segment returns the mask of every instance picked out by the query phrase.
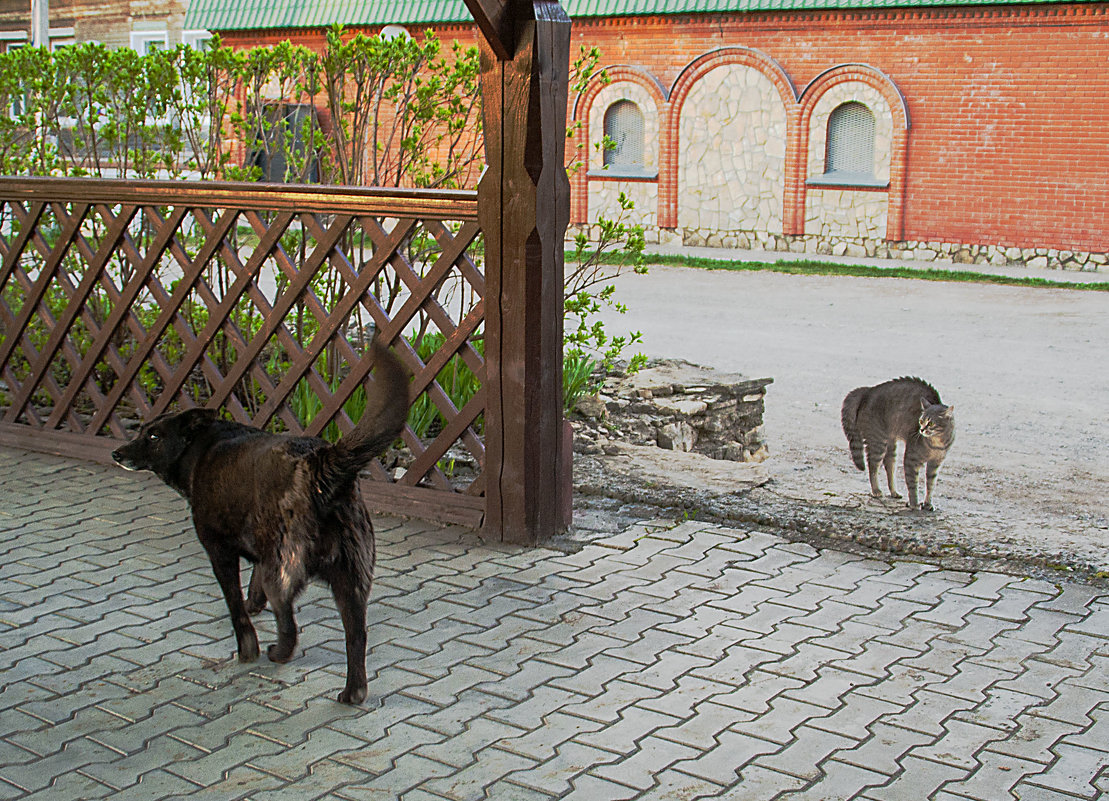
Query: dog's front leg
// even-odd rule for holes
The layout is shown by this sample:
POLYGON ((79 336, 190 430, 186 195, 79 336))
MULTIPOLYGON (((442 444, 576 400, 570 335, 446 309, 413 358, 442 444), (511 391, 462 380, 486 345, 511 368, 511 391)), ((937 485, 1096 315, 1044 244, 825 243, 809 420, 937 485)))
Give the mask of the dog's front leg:
POLYGON ((252 570, 252 576, 248 591, 246 602, 246 609, 249 615, 255 615, 262 611, 266 606, 267 600, 261 577, 262 570, 256 563, 252 570))
MULTIPOLYGON (((237 554, 228 555, 205 545, 216 578, 223 592, 237 640, 238 659, 242 662, 252 662, 259 657, 259 647, 256 633, 245 607, 241 585, 239 558, 237 554)), ((201 537, 202 545, 206 539, 201 537)))
POLYGON ((294 654, 298 638, 298 633, 293 611, 293 598, 280 597, 271 601, 277 628, 278 641, 268 647, 267 654, 270 660, 277 663, 284 663, 290 661, 294 654))

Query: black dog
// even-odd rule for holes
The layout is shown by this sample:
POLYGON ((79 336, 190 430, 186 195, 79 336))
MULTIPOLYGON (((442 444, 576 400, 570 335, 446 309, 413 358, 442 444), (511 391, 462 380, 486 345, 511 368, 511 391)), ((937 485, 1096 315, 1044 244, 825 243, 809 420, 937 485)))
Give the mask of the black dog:
POLYGON ((219 419, 214 411, 198 409, 163 415, 142 426, 137 438, 114 451, 112 457, 126 469, 152 471, 189 501, 196 532, 209 557, 230 611, 240 661, 251 662, 259 655, 258 639, 241 592, 240 556, 255 564, 249 592, 249 611, 259 611, 268 599, 277 621, 278 641, 267 650, 270 660, 284 663, 292 657, 298 639, 292 604, 311 576, 329 584, 345 628, 348 679, 338 701, 358 704, 366 698, 366 609, 376 561, 373 528, 358 488, 357 473, 400 435, 408 410, 408 375, 395 355, 375 337, 372 347, 375 363, 375 377, 362 418, 352 432, 333 445, 319 438, 274 435, 249 426, 219 419))

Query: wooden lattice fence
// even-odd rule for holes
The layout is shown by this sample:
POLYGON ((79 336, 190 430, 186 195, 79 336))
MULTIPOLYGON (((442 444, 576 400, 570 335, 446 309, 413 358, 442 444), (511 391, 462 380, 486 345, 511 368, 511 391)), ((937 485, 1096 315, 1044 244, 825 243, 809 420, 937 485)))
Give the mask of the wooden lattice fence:
POLYGON ((198 405, 224 409, 233 419, 277 431, 335 437, 353 427, 371 364, 361 358, 373 329, 391 343, 413 374, 410 397, 412 410, 401 447, 373 466, 364 487, 371 506, 477 526, 485 513, 485 284, 476 192, 408 191, 239 184, 0 178, 0 442, 101 460, 142 421, 167 410, 198 405))

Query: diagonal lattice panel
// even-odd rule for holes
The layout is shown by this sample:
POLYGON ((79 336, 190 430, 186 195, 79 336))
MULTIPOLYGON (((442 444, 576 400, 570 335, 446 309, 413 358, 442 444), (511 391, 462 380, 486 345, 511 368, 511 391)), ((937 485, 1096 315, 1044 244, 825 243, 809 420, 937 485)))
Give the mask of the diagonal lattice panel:
MULTIPOLYGON (((449 243, 429 271, 419 277, 399 249, 416 236, 415 220, 400 220, 389 232, 375 219, 361 219, 360 223, 374 245, 372 272, 377 273, 378 265, 387 264, 393 267, 402 263, 407 269, 404 284, 412 290, 382 330, 383 335, 394 340, 397 350, 415 373, 411 396, 415 398, 426 390, 445 419, 454 420, 459 414, 442 388, 434 382, 435 368, 429 370, 406 339, 395 337, 431 304, 432 314, 448 337, 436 355, 442 357, 441 364, 452 358, 457 351, 470 346, 466 337, 455 337, 456 327, 450 317, 438 304, 434 296, 453 263, 477 236, 478 230, 473 224, 461 232, 456 240, 447 235, 441 238, 449 243)), ((418 464, 434 464, 455 441, 441 434, 431 446, 432 453, 428 454, 428 447, 412 429, 408 427, 403 435, 405 442, 417 457, 418 464)), ((402 480, 407 484, 414 484, 425 478, 442 489, 449 485, 442 472, 414 470, 410 467, 402 480)), ((466 421, 459 434, 479 462, 483 462, 485 451, 466 421)), ((344 396, 364 381, 369 365, 362 365, 348 376, 338 394, 344 396)), ((363 302, 377 322, 387 312, 380 299, 362 294, 363 302)), ((344 260, 337 266, 350 277, 354 270, 348 261, 344 260)), ((473 351, 476 361, 477 372, 481 372, 480 357, 473 351)), ((476 319, 479 323, 484 315, 477 315, 476 319)))
MULTIPOLYGON (((107 365, 117 377, 124 369, 124 361, 113 341, 120 319, 133 317, 130 307, 141 287, 140 280, 128 281, 121 278, 122 290, 117 288, 110 275, 108 260, 118 248, 134 218, 137 207, 126 207, 107 229, 95 251, 83 235, 78 238, 74 248, 84 256, 84 272, 80 285, 73 290, 67 309, 68 321, 59 320, 54 336, 67 330, 67 326, 80 319, 92 341, 84 348, 64 395, 59 401, 47 422, 47 426, 56 425, 75 403, 82 392, 100 409, 106 401, 99 386, 103 378, 95 374, 99 366, 107 365), (106 291, 111 309, 102 321, 89 309, 93 291, 98 286, 106 291)), ((163 247, 172 235, 176 221, 171 221, 170 227, 158 231, 154 238, 154 248, 163 247)), ((124 430, 119 420, 113 417, 111 427, 113 435, 124 436, 124 430)), ((136 266, 138 277, 155 261, 156 257, 136 266)), ((69 275, 59 275, 59 281, 68 284, 72 283, 69 275)), ((145 333, 139 326, 139 335, 145 333)))
MULTIPOLYGON (((47 227, 56 236, 52 243, 42 234, 45 209, 40 210, 22 254, 28 256, 27 245, 42 257, 35 263, 38 269, 34 277, 20 265, 14 263, 11 275, 15 280, 14 287, 22 291, 22 307, 10 322, 5 321, 5 341, 0 347, 0 363, 8 365, 18 342, 22 357, 31 368, 26 382, 15 381, 10 387, 22 403, 12 403, 4 416, 5 422, 12 422, 24 413, 37 420, 39 416, 29 402, 34 391, 45 392, 51 405, 56 405, 63 392, 55 376, 53 354, 44 354, 33 339, 57 328, 57 323, 49 303, 51 287, 57 288, 56 279, 71 245, 78 235, 80 223, 88 207, 84 207, 80 213, 67 216, 63 224, 47 227)), ((61 348, 71 368, 80 358, 71 340, 63 339, 61 348)), ((53 204, 48 219, 58 223, 59 204, 53 204)), ((31 222, 16 209, 16 215, 25 227, 31 222)), ((71 424, 80 427, 80 419, 71 414, 71 424)))
MULTIPOLYGON (((253 394, 243 391, 243 378, 228 384, 226 375, 240 362, 249 369, 250 380, 256 381, 262 392, 271 392, 274 384, 263 369, 241 355, 248 346, 249 330, 245 336, 240 325, 243 315, 250 316, 249 303, 258 299, 255 278, 266 258, 266 247, 273 247, 290 221, 291 217, 282 217, 275 228, 266 232, 245 265, 234 248, 229 244, 227 234, 219 238, 213 256, 208 262, 208 279, 200 278, 194 285, 198 298, 206 307, 223 309, 222 321, 215 334, 220 346, 215 353, 210 347, 202 352, 202 365, 209 389, 208 396, 203 402, 210 407, 222 405, 228 408, 235 419, 246 424, 257 419, 253 405, 253 394), (225 280, 212 280, 222 273, 236 278, 230 286, 225 285, 225 280), (226 387, 226 391, 219 391, 218 387, 226 387), (232 317, 240 317, 239 324, 232 317)), ((198 212, 197 219, 208 241, 216 239, 216 231, 209 218, 198 212)), ((291 411, 283 408, 280 415, 292 430, 297 430, 298 422, 291 411)), ((196 349, 195 341, 202 333, 198 331, 189 353, 196 349)), ((279 330, 285 328, 278 317, 279 330)))
MULTIPOLYGON (((287 288, 282 294, 281 306, 287 304, 286 313, 300 303, 311 312, 320 324, 328 315, 311 289, 310 282, 318 270, 323 266, 328 248, 321 250, 319 246, 311 250, 304 264, 299 265, 288 255, 279 239, 268 254, 289 282, 289 287, 293 288, 292 295, 287 288)), ((248 292, 251 301, 267 321, 263 326, 287 352, 294 353, 301 349, 300 343, 284 322, 284 316, 276 311, 256 284, 248 292)), ((313 368, 309 367, 303 377, 307 379, 309 390, 319 399, 330 398, 331 390, 326 380, 313 368)), ((257 214, 252 212, 245 215, 255 233, 263 236, 269 232, 269 224, 257 214)), ((322 236, 323 241, 332 242, 345 230, 349 217, 335 222, 322 236)), ((278 389, 271 384, 268 375, 263 379, 267 385, 267 395, 273 395, 278 389)), ((301 215, 302 221, 311 215, 301 215)))
POLYGON ((365 357, 371 330, 388 341, 412 373, 410 396, 434 421, 432 427, 406 425, 402 447, 369 469, 384 489, 373 491, 379 501, 395 485, 398 498, 470 515, 481 499, 449 501, 484 493, 484 288, 474 193, 281 186, 0 178, 0 440, 34 445, 23 432, 40 432, 41 443, 67 442, 96 454, 154 414, 195 405, 221 407, 230 418, 280 431, 339 437, 360 417, 374 365, 365 357), (468 383, 460 390, 455 379, 463 373, 468 383))
MULTIPOLYGON (((236 276, 221 298, 216 298, 209 290, 207 294, 211 305, 208 314, 208 322, 192 344, 188 348, 183 359, 183 369, 179 369, 154 408, 155 415, 163 412, 184 383, 189 371, 205 358, 207 344, 222 330, 230 330, 237 344, 242 345, 246 342, 233 326, 227 326, 227 322, 236 304, 252 285, 252 274, 260 267, 269 251, 292 219, 292 214, 282 213, 277 221, 267 231, 245 265, 240 264, 236 255, 232 263, 236 276)), ((233 417, 243 422, 249 422, 249 418, 236 398, 232 395, 228 407, 233 417)), ((200 281, 197 288, 208 289, 204 282, 200 281)))
MULTIPOLYGON (((330 265, 344 282, 345 290, 330 314, 314 299, 307 305, 320 320, 321 327, 294 368, 298 374, 305 370, 333 343, 338 346, 340 354, 352 368, 343 379, 308 429, 308 433, 317 434, 341 413, 343 401, 354 393, 365 382, 371 365, 365 364, 347 340, 336 336, 341 324, 360 306, 368 311, 376 329, 388 340, 394 340, 403 330, 391 320, 372 290, 389 256, 406 236, 415 224, 415 220, 405 220, 400 223, 369 261, 356 271, 347 255, 333 248, 329 256, 330 265)), ((349 430, 350 420, 341 420, 341 430, 349 430)), ((399 350, 403 343, 398 340, 396 344, 399 350)))
MULTIPOLYGON (((182 275, 171 295, 156 278, 148 282, 147 287, 159 312, 142 337, 132 328, 137 337, 134 348, 118 380, 108 394, 105 403, 91 423, 98 431, 110 418, 125 392, 134 391, 139 375, 145 365, 152 365, 162 382, 162 393, 180 368, 180 364, 172 365, 158 347, 172 333, 186 347, 196 342, 196 333, 180 312, 214 252, 236 219, 238 213, 228 210, 216 226, 216 237, 207 240, 200 249, 195 260, 190 260, 175 238, 167 248, 182 269, 182 275)), ((135 263, 143 259, 136 243, 128 237, 122 249, 125 255, 135 263)), ((137 407, 145 417, 154 415, 152 404, 145 399, 137 407)), ((211 378, 219 374, 214 365, 206 359, 203 364, 203 372, 211 378)), ((116 296, 112 299, 118 304, 120 298, 116 296)), ((186 394, 178 400, 189 399, 186 394)))
MULTIPOLYGON (((171 363, 158 346, 164 345, 165 337, 175 334, 185 346, 195 343, 196 334, 180 312, 207 264, 199 257, 194 264, 186 257, 176 259, 183 267, 183 273, 172 294, 166 292, 160 280, 153 276, 146 286, 159 313, 141 336, 142 325, 130 314, 128 321, 135 338, 133 351, 100 410, 90 424, 98 431, 111 418, 124 393, 138 391, 143 397, 141 403, 136 403, 136 409, 145 417, 153 416, 153 399, 146 398, 144 391, 139 390, 139 379, 144 367, 150 366, 161 380, 163 392, 181 365, 171 363)), ((130 258, 132 263, 141 263, 143 258, 138 244, 128 235, 121 246, 121 257, 130 258)), ((220 234, 225 234, 235 220, 235 213, 229 211, 221 221, 220 234)), ((210 377, 217 375, 215 365, 206 360, 203 364, 203 372, 210 377)), ((198 256, 211 255, 219 243, 206 243, 198 256)), ((109 280, 104 283, 116 304, 120 299, 109 280)), ((180 249, 180 243, 173 239, 166 251, 172 254, 180 249)), ((186 405, 192 405, 190 397, 182 394, 178 399, 186 405)), ((149 212, 154 219, 161 219, 155 212, 149 212)))
MULTIPOLYGON (((291 370, 294 379, 309 378, 315 390, 318 384, 326 384, 312 366, 324 351, 324 347, 333 349, 335 357, 350 365, 358 364, 360 357, 346 337, 341 334, 359 299, 371 309, 371 316, 379 327, 387 318, 377 305, 369 291, 381 265, 379 261, 368 265, 356 276, 342 249, 350 233, 353 218, 345 218, 343 230, 337 232, 333 225, 325 231, 316 215, 305 215, 302 219, 306 238, 311 237, 318 243, 309 258, 331 268, 342 280, 342 291, 336 292, 337 299, 332 302, 330 311, 312 290, 306 291, 298 300, 313 317, 317 326, 310 345, 305 350, 304 357, 294 363, 291 370)), ((322 421, 314 421, 307 431, 317 433, 324 423, 329 423, 341 409, 334 397, 336 391, 342 393, 341 387, 333 392, 329 386, 318 393, 321 399, 327 399, 320 414, 322 421)), ((277 254, 279 270, 292 280, 298 269, 288 255, 283 252, 277 254)), ((350 424, 350 420, 341 420, 344 431, 350 424)))

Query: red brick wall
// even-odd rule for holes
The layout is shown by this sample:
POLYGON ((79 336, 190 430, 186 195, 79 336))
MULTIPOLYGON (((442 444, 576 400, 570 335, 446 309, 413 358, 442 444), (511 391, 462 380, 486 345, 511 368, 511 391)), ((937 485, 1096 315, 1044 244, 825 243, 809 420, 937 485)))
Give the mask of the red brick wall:
MULTIPOLYGON (((904 96, 909 118, 900 226, 902 239, 1069 249, 1099 252, 1109 251, 1109 84, 1109 3, 1048 6, 694 16, 575 21, 571 54, 580 45, 601 48, 603 65, 629 65, 656 78, 667 96, 688 64, 718 47, 739 46, 756 49, 776 61, 801 95, 808 84, 826 71, 843 64, 863 63, 885 74, 904 96)), ((441 39, 474 40, 466 25, 438 28, 441 39)), ((663 135, 677 127, 662 125, 663 135)), ((676 145, 663 141, 664 150, 676 145)))
POLYGON ((1051 247, 1104 252, 1109 249, 1109 131, 1104 117, 1109 100, 1109 4, 1046 7, 712 16, 575 23, 573 43, 600 47, 606 64, 628 64, 649 70, 669 91, 686 65, 713 48, 737 45, 761 50, 779 63, 799 91, 827 69, 846 63, 864 63, 886 74, 903 94, 910 116, 903 216, 904 239, 1051 247))

